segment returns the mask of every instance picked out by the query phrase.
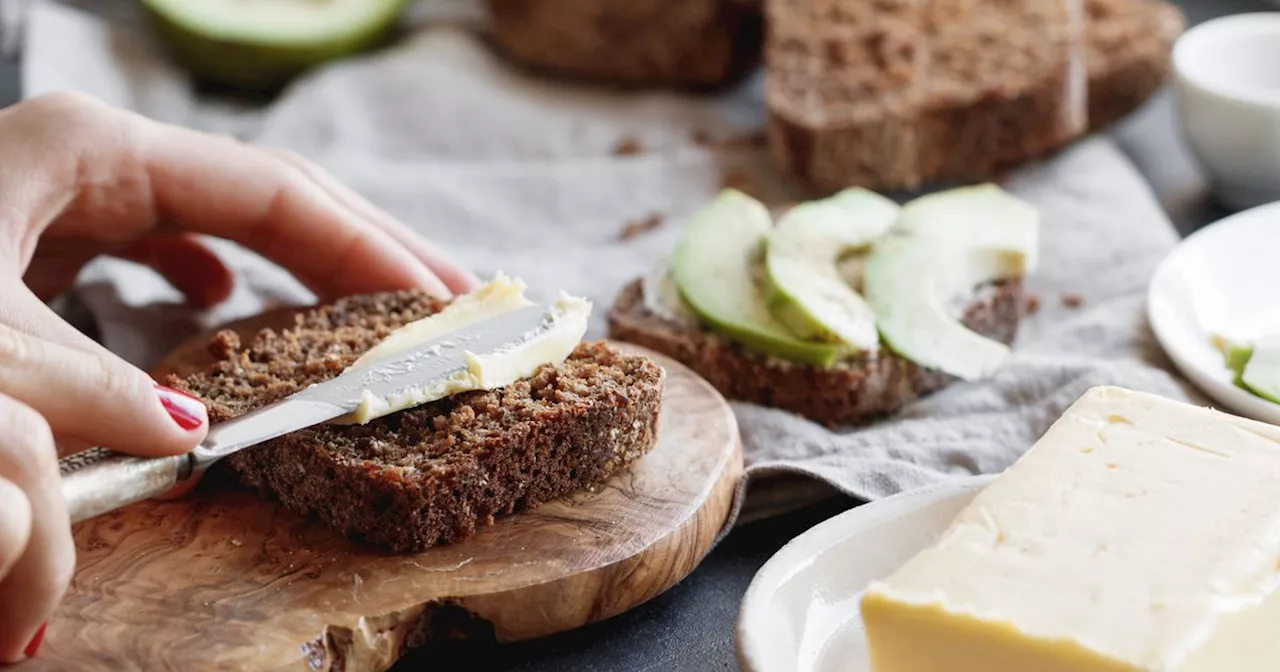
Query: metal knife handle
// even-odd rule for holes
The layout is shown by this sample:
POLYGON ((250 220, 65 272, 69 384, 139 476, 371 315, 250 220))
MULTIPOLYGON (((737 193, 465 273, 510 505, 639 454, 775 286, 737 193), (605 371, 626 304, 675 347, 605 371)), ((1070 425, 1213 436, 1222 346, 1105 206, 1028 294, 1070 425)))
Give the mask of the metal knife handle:
POLYGON ((180 481, 190 477, 193 470, 193 457, 189 455, 154 458, 143 458, 125 455, 101 448, 95 448, 62 458, 59 462, 62 490, 72 522, 78 522, 166 492, 180 481))
POLYGON ((338 417, 349 410, 332 403, 308 400, 305 392, 223 423, 211 427, 204 441, 189 454, 162 458, 142 458, 125 455, 97 447, 59 460, 63 493, 73 523, 81 521, 166 492, 179 482, 207 469, 214 462, 245 447, 338 417))

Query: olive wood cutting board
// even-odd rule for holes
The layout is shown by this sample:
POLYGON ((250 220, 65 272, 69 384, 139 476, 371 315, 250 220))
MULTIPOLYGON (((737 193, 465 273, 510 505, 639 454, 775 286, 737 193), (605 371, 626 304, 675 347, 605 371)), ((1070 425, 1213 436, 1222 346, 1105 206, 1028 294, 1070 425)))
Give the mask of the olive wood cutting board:
MULTIPOLYGON (((682 365, 654 353, 620 343, 657 361, 668 372, 658 442, 653 451, 597 489, 501 519, 466 541, 412 555, 393 555, 363 546, 257 495, 209 482, 181 500, 143 502, 80 524, 74 530, 79 562, 70 590, 52 620, 39 657, 19 666, 23 670, 329 670, 349 672, 387 669, 410 648, 443 639, 522 640, 571 629, 616 615, 657 596, 687 576, 705 556, 728 517, 743 467, 737 425, 728 404, 712 387, 682 365)), ((209 363, 202 336, 177 349, 155 373, 188 371, 209 363)), ((291 315, 274 313, 230 325, 248 338, 260 328, 291 323, 291 315)))

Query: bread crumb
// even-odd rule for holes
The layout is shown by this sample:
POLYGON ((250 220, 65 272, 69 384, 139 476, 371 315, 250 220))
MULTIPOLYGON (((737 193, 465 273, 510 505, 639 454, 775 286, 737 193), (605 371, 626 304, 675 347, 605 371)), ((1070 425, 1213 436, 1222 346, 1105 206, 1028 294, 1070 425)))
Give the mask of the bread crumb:
POLYGON ((1077 309, 1083 306, 1085 302, 1083 296, 1077 293, 1066 293, 1061 296, 1062 305, 1068 308, 1077 309))
POLYGON ((612 152, 616 156, 629 156, 641 154, 643 151, 643 147, 639 141, 633 137, 627 136, 619 140, 615 145, 612 152))
POLYGON ((692 134, 692 139, 697 145, 710 148, 727 149, 758 148, 767 145, 767 135, 762 131, 757 131, 741 135, 730 136, 717 139, 708 131, 704 129, 695 129, 692 134))
POLYGON ((628 241, 655 229, 662 225, 664 218, 660 213, 653 213, 642 219, 629 222, 622 228, 618 238, 621 241, 628 241))
POLYGON ((726 140, 727 146, 737 148, 759 148, 767 146, 767 135, 762 131, 758 131, 746 135, 738 136, 726 140))
POLYGON ((1041 300, 1039 296, 1034 294, 1030 294, 1026 296, 1025 307, 1025 311, 1027 315, 1034 315, 1039 309, 1041 304, 1041 300))

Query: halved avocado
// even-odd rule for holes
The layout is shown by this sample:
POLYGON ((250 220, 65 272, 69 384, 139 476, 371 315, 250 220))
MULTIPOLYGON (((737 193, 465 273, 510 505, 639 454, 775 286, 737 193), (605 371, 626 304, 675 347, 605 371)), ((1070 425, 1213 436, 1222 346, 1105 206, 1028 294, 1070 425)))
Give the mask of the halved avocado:
POLYGON ((176 59, 202 82, 252 93, 271 93, 299 74, 317 64, 351 55, 377 44, 387 36, 407 4, 407 0, 142 0, 154 25, 176 59))
POLYGON ((689 218, 684 234, 672 256, 672 273, 681 295, 700 319, 713 330, 754 350, 789 360, 825 366, 829 365, 846 353, 847 349, 835 344, 804 341, 773 317, 754 278, 764 242, 772 226, 770 214, 762 203, 738 191, 729 188, 689 218))
POLYGON ((879 342, 874 313, 864 299, 842 276, 838 264, 846 254, 866 249, 892 226, 900 211, 899 205, 889 199, 862 188, 851 188, 829 198, 800 205, 785 213, 769 236, 766 255, 764 285, 765 299, 775 316, 801 338, 841 343, 856 349, 875 349, 879 342))
POLYGON ((993 185, 959 188, 922 197, 905 205, 892 232, 876 244, 867 261, 863 292, 875 312, 880 333, 888 347, 914 363, 971 381, 989 376, 1004 362, 1010 353, 1008 346, 967 329, 949 307, 957 297, 969 297, 978 286, 992 281, 1020 276, 1030 272, 1037 263, 1038 214, 1034 208, 993 185))

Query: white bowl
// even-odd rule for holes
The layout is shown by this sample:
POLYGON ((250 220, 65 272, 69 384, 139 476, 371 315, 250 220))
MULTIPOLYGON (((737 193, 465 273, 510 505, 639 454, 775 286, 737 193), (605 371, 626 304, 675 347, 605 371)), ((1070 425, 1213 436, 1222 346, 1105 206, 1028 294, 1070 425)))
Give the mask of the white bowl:
POLYGON ((1148 319, 1159 342, 1179 370, 1200 389, 1236 414, 1280 425, 1280 406, 1240 389, 1232 383, 1232 375, 1211 340, 1215 334, 1235 340, 1250 340, 1269 333, 1280 333, 1280 202, 1245 211, 1224 219, 1186 238, 1158 267, 1148 291, 1148 319))
POLYGON ((1246 208, 1280 199, 1280 11, 1234 15, 1209 21, 1188 30, 1177 42, 1172 53, 1176 89, 1183 127, 1193 150, 1213 178, 1219 199, 1234 208, 1246 208))
POLYGON ((976 494, 995 478, 991 476, 976 476, 919 489, 860 506, 820 524, 786 544, 757 574, 743 599, 738 622, 737 650, 740 667, 746 672, 869 672, 870 666, 858 603, 868 583, 886 577, 917 553, 932 544, 976 494))

